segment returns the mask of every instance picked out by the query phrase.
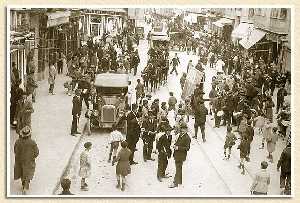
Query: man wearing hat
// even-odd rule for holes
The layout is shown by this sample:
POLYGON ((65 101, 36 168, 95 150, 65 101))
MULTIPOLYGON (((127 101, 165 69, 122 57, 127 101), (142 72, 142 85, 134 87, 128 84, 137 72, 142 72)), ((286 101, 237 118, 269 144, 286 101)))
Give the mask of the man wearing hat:
POLYGON ((280 171, 280 187, 282 191, 281 194, 283 194, 290 195, 291 193, 291 143, 289 142, 285 149, 282 152, 278 161, 277 166, 277 170, 280 171))
POLYGON ((182 167, 183 163, 186 159, 187 153, 188 152, 190 148, 190 144, 191 140, 187 132, 188 132, 188 127, 186 123, 185 122, 181 122, 183 123, 180 123, 180 131, 177 139, 174 145, 174 150, 173 155, 175 162, 176 169, 176 173, 174 179, 173 184, 168 187, 173 188, 180 186, 181 184, 182 186, 182 167))
POLYGON ((161 124, 158 130, 159 132, 157 133, 155 138, 156 142, 156 150, 158 154, 158 163, 157 174, 157 178, 159 182, 162 182, 161 178, 169 178, 167 177, 165 172, 168 165, 168 158, 170 158, 172 153, 171 149, 170 148, 172 138, 170 134, 171 127, 166 124, 162 125, 161 124))
POLYGON ((74 134, 81 134, 78 131, 78 124, 81 113, 82 103, 82 101, 80 97, 81 93, 81 90, 77 89, 75 92, 75 96, 73 98, 72 116, 73 115, 71 130, 71 135, 74 136, 76 135, 74 134))
POLYGON ((29 185, 31 180, 33 179, 35 170, 35 160, 39 154, 39 150, 37 145, 35 141, 31 139, 31 129, 29 126, 25 126, 20 132, 20 137, 15 143, 14 148, 15 156, 14 177, 15 180, 21 179, 22 183, 22 194, 25 195, 29 189, 29 185))
POLYGON ((127 118, 127 129, 126 142, 128 143, 128 147, 131 151, 132 152, 129 158, 130 164, 137 164, 137 162, 133 161, 134 155, 134 153, 136 149, 136 145, 139 139, 139 137, 141 130, 140 126, 137 119, 137 112, 138 108, 136 104, 132 104, 132 110, 128 113, 127 118))
POLYGON ((149 111, 142 123, 142 129, 144 129, 144 131, 142 135, 143 143, 143 157, 145 162, 148 160, 150 160, 154 161, 155 160, 151 158, 152 151, 153 149, 153 145, 155 134, 157 124, 152 111, 149 111))
POLYGON ((197 139, 198 129, 200 126, 203 142, 206 142, 205 134, 205 130, 206 116, 208 115, 208 111, 204 104, 204 101, 202 100, 200 100, 197 106, 198 106, 195 110, 195 121, 194 126, 195 134, 193 138, 197 139))
POLYGON ((63 190, 62 191, 59 195, 74 195, 70 192, 71 180, 67 178, 64 178, 61 182, 61 186, 63 190))

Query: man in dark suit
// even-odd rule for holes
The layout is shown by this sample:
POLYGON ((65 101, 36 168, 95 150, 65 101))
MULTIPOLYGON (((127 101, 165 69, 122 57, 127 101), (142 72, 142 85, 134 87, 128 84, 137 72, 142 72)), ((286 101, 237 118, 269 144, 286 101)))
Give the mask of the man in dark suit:
POLYGON ((206 142, 205 133, 205 129, 206 117, 208 113, 208 111, 204 104, 204 101, 202 100, 201 99, 198 103, 198 105, 194 112, 195 112, 195 118, 194 129, 195 134, 193 138, 197 139, 198 129, 200 126, 203 142, 206 142))
POLYGON ((190 148, 190 144, 191 140, 187 132, 188 132, 188 128, 186 123, 182 122, 180 125, 180 132, 178 137, 174 145, 174 151, 173 156, 175 161, 176 169, 176 173, 174 179, 173 184, 168 187, 170 188, 174 188, 180 186, 178 185, 182 185, 182 167, 183 163, 186 159, 187 153, 188 152, 190 148))
POLYGON ((143 156, 145 163, 147 160, 151 160, 153 161, 155 160, 151 158, 151 156, 153 148, 153 144, 155 137, 156 126, 157 126, 154 116, 152 111, 150 111, 149 110, 148 115, 146 115, 144 120, 142 124, 142 129, 143 127, 144 131, 142 135, 143 143, 143 156))
POLYGON ((141 130, 140 126, 137 119, 137 105, 135 104, 132 105, 132 110, 128 113, 127 118, 127 129, 126 142, 128 143, 128 147, 131 151, 132 152, 129 158, 130 164, 137 164, 137 162, 133 161, 134 155, 134 153, 136 149, 136 145, 139 139, 139 137, 141 130))
POLYGON ((79 123, 79 118, 81 114, 82 102, 81 97, 80 99, 81 92, 78 88, 75 92, 75 97, 74 95, 72 103, 73 101, 72 113, 73 117, 72 121, 71 134, 73 136, 75 136, 75 134, 80 134, 77 129, 78 121, 79 123))
POLYGON ((168 160, 171 156, 172 152, 170 148, 171 143, 172 139, 171 134, 170 135, 171 128, 168 123, 165 122, 165 124, 163 124, 159 127, 158 131, 159 131, 156 136, 156 148, 158 155, 158 160, 157 177, 158 181, 162 182, 161 178, 168 178, 167 174, 165 172, 168 165, 168 160))

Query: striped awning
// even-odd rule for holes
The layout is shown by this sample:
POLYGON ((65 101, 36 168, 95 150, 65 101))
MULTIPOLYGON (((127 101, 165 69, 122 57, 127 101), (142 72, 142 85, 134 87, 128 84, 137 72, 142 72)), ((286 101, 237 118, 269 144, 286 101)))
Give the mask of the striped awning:
POLYGON ((265 36, 266 32, 259 30, 254 28, 251 32, 249 32, 247 36, 242 39, 239 43, 246 49, 249 49, 250 48, 265 36))
POLYGON ((232 35, 232 38, 242 39, 247 36, 249 32, 251 32, 254 28, 253 24, 245 23, 240 23, 232 32, 231 37, 232 35))

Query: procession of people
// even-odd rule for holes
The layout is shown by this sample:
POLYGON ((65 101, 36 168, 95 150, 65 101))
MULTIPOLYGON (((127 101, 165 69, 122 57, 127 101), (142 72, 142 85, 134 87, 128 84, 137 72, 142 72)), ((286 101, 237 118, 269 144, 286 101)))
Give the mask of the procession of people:
MULTIPOLYGON (((106 73, 129 74, 128 88, 126 94, 120 96, 117 110, 121 116, 110 128, 108 146, 108 164, 114 167, 115 178, 109 181, 115 181, 116 189, 122 192, 129 190, 128 176, 135 177, 135 165, 142 168, 153 161, 152 173, 157 177, 157 185, 168 181, 168 188, 181 189, 190 184, 185 181, 185 174, 194 173, 183 166, 192 162, 197 155, 192 155, 194 146, 202 146, 212 142, 212 136, 218 132, 223 133, 222 145, 220 162, 229 162, 235 154, 239 155, 236 165, 239 169, 242 177, 248 174, 247 166, 251 163, 260 163, 254 176, 252 185, 248 185, 250 195, 267 195, 269 186, 273 178, 270 174, 270 167, 280 171, 280 183, 277 183, 282 195, 291 195, 291 74, 282 70, 279 63, 250 50, 246 51, 238 44, 217 35, 207 33, 199 38, 193 37, 195 27, 166 19, 169 29, 174 28, 183 35, 179 38, 175 38, 170 42, 153 45, 150 32, 145 34, 146 39, 140 39, 136 32, 125 29, 114 37, 104 33, 101 39, 96 40, 91 37, 77 49, 65 56, 60 49, 55 52, 49 65, 48 85, 48 97, 55 97, 57 89, 65 89, 65 96, 72 99, 70 103, 72 109, 70 113, 69 138, 82 136, 85 141, 82 145, 75 177, 80 178, 80 190, 87 193, 93 184, 93 165, 96 165, 92 153, 100 150, 94 142, 88 139, 98 133, 92 131, 95 113, 104 102, 101 94, 96 90, 95 83, 98 74, 106 73), (56 82, 59 74, 64 74, 65 81, 63 87, 56 86, 56 82), (285 145, 280 157, 274 155, 280 148, 276 146, 279 141, 285 145), (253 151, 265 151, 266 157, 255 156, 253 151), (146 44, 146 48, 141 55, 140 48, 146 44), (137 154, 141 154, 143 158, 139 161, 137 154), (253 144, 259 142, 259 146, 253 144), (174 162, 175 166, 169 163, 174 162)), ((28 63, 28 74, 26 78, 26 87, 22 89, 21 78, 12 66, 10 116, 10 123, 19 137, 14 146, 15 160, 14 180, 21 179, 22 194, 28 193, 30 182, 34 178, 35 160, 39 155, 38 145, 30 136, 35 133, 31 123, 31 115, 35 113, 34 107, 39 98, 36 94, 37 83, 32 75, 35 69, 33 63, 28 63)), ((71 191, 71 178, 64 177, 61 181, 62 195, 74 195, 71 191)), ((148 21, 150 26, 163 19, 156 17, 148 21)))

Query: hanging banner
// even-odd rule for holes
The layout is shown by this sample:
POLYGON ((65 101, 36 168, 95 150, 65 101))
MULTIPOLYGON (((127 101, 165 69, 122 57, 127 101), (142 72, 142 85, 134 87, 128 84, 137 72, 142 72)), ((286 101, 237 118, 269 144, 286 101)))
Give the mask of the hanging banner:
POLYGON ((188 97, 192 95, 195 89, 197 84, 200 84, 204 75, 204 73, 200 71, 193 67, 191 67, 187 75, 186 81, 182 92, 182 99, 186 99, 188 97))
POLYGON ((69 22, 69 17, 60 17, 62 18, 51 19, 47 21, 47 28, 50 27, 51 27, 67 23, 69 22))

